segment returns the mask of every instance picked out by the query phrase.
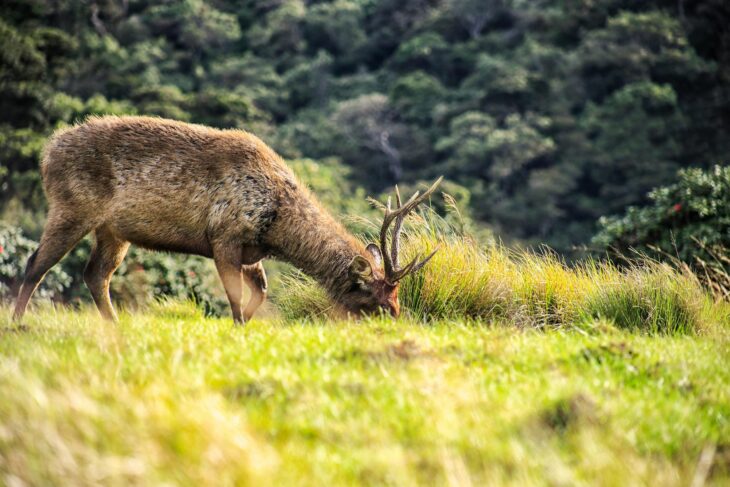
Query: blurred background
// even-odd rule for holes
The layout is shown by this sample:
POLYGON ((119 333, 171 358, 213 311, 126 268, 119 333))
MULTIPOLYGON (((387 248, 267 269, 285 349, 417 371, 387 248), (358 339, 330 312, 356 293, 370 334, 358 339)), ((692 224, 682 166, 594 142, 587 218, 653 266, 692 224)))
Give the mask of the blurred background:
MULTIPOLYGON (((184 0, 2 0, 0 11, 0 296, 10 297, 18 286, 18 276, 41 233, 46 208, 37 165, 44 141, 53 130, 96 114, 145 114, 228 128, 243 128, 260 136, 283 156, 336 214, 345 216, 352 231, 363 233, 378 214, 364 199, 390 191, 396 183, 407 192, 443 173, 448 200, 437 198, 433 205, 486 245, 498 241, 521 246, 547 245, 571 261, 589 255, 625 254, 637 249, 659 259, 678 259, 703 273, 728 272, 730 239, 730 1, 724 0, 184 0)), ((131 306, 153 295, 192 296, 213 313, 224 308, 215 275, 202 259, 132 250, 114 280, 113 294, 131 306)), ((70 303, 89 298, 80 278, 90 246, 87 241, 51 272, 41 294, 70 303)))

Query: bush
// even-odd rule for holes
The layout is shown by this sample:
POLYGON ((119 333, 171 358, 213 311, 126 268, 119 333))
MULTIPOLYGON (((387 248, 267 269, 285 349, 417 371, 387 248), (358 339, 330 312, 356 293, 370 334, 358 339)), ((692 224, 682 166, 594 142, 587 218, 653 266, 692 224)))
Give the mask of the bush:
POLYGON ((678 180, 675 184, 654 190, 649 195, 650 204, 645 207, 629 207, 624 215, 600 218, 599 222, 600 230, 591 241, 598 250, 622 257, 632 252, 637 252, 659 260, 684 263, 699 273, 705 283, 718 294, 730 298, 730 261, 727 256, 730 248, 730 166, 716 166, 708 171, 697 169, 682 170, 678 174, 678 180))
MULTIPOLYGON (((152 298, 175 297, 195 300, 209 314, 221 314, 227 312, 228 304, 211 261, 200 257, 153 252, 132 247, 112 280, 111 291, 115 304, 135 308, 149 302, 152 298)), ((51 269, 39 287, 38 295, 58 302, 71 303, 91 300, 83 281, 83 272, 91 250, 91 238, 86 238, 59 263, 51 269)), ((28 237, 19 228, 0 222, 0 299, 9 300, 16 294, 24 273, 27 260, 39 244, 28 237)))
MULTIPOLYGON (((20 229, 0 222, 0 299, 8 297, 16 293, 22 281, 25 269, 25 263, 38 246, 37 242, 25 237, 20 229)), ((60 299, 65 289, 69 287, 72 281, 71 277, 62 269, 55 266, 48 274, 37 291, 37 295, 51 299, 60 299)))

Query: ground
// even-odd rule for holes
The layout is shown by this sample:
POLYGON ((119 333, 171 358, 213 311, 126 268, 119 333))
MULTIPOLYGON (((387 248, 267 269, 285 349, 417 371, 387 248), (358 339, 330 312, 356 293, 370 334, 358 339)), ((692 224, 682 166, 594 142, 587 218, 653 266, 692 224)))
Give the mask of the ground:
POLYGON ((40 306, 30 313, 21 328, 12 325, 7 307, 0 312, 0 483, 11 486, 60 484, 301 485, 729 485, 730 479, 730 333, 724 325, 709 333, 669 336, 620 331, 607 322, 579 329, 543 331, 474 322, 419 323, 378 319, 355 322, 309 322, 264 318, 236 328, 229 318, 206 318, 190 303, 167 302, 133 314, 123 313, 119 325, 102 322, 91 308, 77 311, 40 306))

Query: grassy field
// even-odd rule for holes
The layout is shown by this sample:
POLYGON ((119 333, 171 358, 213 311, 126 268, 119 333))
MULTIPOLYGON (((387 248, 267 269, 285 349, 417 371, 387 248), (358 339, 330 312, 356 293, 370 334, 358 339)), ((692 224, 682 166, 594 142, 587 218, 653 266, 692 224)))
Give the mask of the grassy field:
POLYGON ((536 329, 455 319, 424 322, 378 319, 355 322, 323 322, 273 318, 255 320, 244 327, 234 327, 229 319, 205 318, 191 303, 166 302, 134 314, 123 314, 118 326, 101 321, 92 309, 77 311, 37 306, 20 329, 11 324, 7 307, 0 312, 0 485, 180 484, 185 485, 420 485, 728 485, 730 478, 730 333, 727 322, 710 323, 700 332, 666 334, 622 330, 609 320, 595 319, 589 326, 536 329))
POLYGON ((302 275, 277 276, 272 311, 240 328, 229 318, 209 318, 190 302, 160 302, 122 317, 120 324, 102 323, 94 309, 71 310, 36 303, 21 328, 10 322, 10 308, 0 306, 0 485, 243 485, 652 485, 673 486, 730 485, 730 304, 711 299, 691 273, 643 259, 622 268, 606 262, 587 261, 569 266, 549 252, 535 253, 482 245, 446 226, 444 220, 430 219, 406 234, 405 256, 441 249, 422 272, 403 281, 400 294, 404 312, 400 319, 343 320, 319 287, 302 275))

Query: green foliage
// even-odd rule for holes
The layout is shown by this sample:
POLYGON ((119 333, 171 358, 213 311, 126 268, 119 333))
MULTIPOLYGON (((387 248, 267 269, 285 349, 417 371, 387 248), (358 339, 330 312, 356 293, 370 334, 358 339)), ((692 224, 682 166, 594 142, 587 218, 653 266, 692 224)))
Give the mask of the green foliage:
POLYGON ((677 169, 693 165, 707 167, 727 154, 726 80, 730 62, 721 47, 728 12, 712 0, 672 9, 662 2, 523 2, 452 0, 444 2, 351 1, 212 2, 197 0, 159 4, 154 2, 74 4, 37 0, 30 4, 14 1, 3 3, 0 36, 5 48, 0 59, 1 104, 6 120, 0 127, 0 162, 10 169, 4 180, 3 203, 15 198, 32 208, 43 207, 36 174, 41 143, 56 126, 72 123, 91 113, 136 113, 157 115, 217 126, 246 128, 263 136, 289 158, 337 159, 350 168, 349 176, 371 193, 441 173, 471 192, 471 209, 480 222, 495 227, 505 239, 547 242, 564 251, 589 239, 596 218, 645 201, 644 194, 653 187, 672 182, 677 169))
POLYGON ((698 57, 692 48, 679 19, 664 11, 655 10, 647 12, 621 12, 608 20, 608 25, 604 28, 588 33, 581 49, 581 69, 589 76, 588 93, 592 100, 601 99, 624 85, 643 80, 671 81, 677 83, 698 81, 700 76, 712 70, 712 66, 698 57))
POLYGON ((475 194, 484 195, 473 205, 475 214, 485 220, 501 222, 500 231, 507 226, 525 229, 523 234, 514 229, 512 235, 523 237, 529 235, 527 229, 540 226, 550 208, 530 205, 529 212, 522 211, 526 205, 521 198, 540 193, 534 192, 542 181, 542 177, 538 178, 545 171, 535 171, 525 184, 524 178, 529 166, 550 156, 556 147, 554 141, 541 133, 549 125, 549 119, 531 114, 524 116, 513 114, 506 118, 501 128, 494 118, 481 112, 468 112, 452 120, 449 135, 439 140, 436 148, 448 156, 443 172, 459 175, 456 179, 465 181, 465 185, 475 194), (492 181, 485 187, 485 181, 492 181), (527 190, 528 194, 521 194, 527 190))
POLYGON ((589 104, 582 122, 585 126, 591 142, 586 158, 591 167, 593 177, 604 182, 601 192, 607 212, 619 211, 630 204, 640 202, 641 196, 656 186, 658 181, 670 181, 678 168, 677 157, 681 149, 680 139, 682 120, 677 104, 677 95, 670 86, 642 82, 628 85, 613 94, 599 107, 589 104))
POLYGON ((436 72, 440 70, 448 55, 451 47, 438 32, 425 32, 414 36, 399 46, 392 59, 392 63, 401 71, 411 71, 414 69, 421 69, 431 72, 436 72))
POLYGON ((188 49, 194 50, 213 51, 239 38, 241 34, 239 25, 235 16, 216 9, 208 3, 201 0, 182 0, 184 1, 155 6, 148 9, 147 18, 153 26, 174 31, 178 42, 188 49))
POLYGON ((679 171, 677 183, 656 189, 647 195, 651 203, 644 207, 631 207, 621 216, 604 217, 599 220, 600 230, 594 237, 592 242, 598 250, 624 255, 634 250, 660 260, 678 260, 689 265, 702 275, 730 275, 730 263, 727 259, 727 251, 730 247, 730 166, 716 166, 710 170, 690 169, 679 171))
POLYGON ((362 27, 363 13, 361 2, 346 0, 336 0, 332 2, 316 3, 308 8, 303 27, 303 34, 311 46, 317 46, 317 49, 323 49, 337 57, 340 64, 348 64, 354 62, 353 57, 368 38, 362 27))
POLYGON ((443 98, 445 90, 438 79, 421 71, 415 71, 399 78, 391 90, 390 97, 396 110, 405 121, 421 125, 428 126, 431 122, 433 107, 433 101, 443 98))
MULTIPOLYGON (((36 249, 38 244, 24 236, 19 228, 0 223, 0 298, 4 297, 16 292, 22 281, 21 281, 24 271, 24 265, 27 260, 36 249)), ((44 298, 60 299, 64 290, 71 284, 72 279, 62 268, 54 267, 47 275, 37 291, 37 295, 44 298)))
POLYGON ((473 74, 465 79, 463 83, 464 88, 480 90, 484 95, 485 99, 493 99, 503 96, 518 95, 527 92, 529 88, 529 79, 530 73, 523 67, 504 58, 481 54, 478 59, 473 74))

